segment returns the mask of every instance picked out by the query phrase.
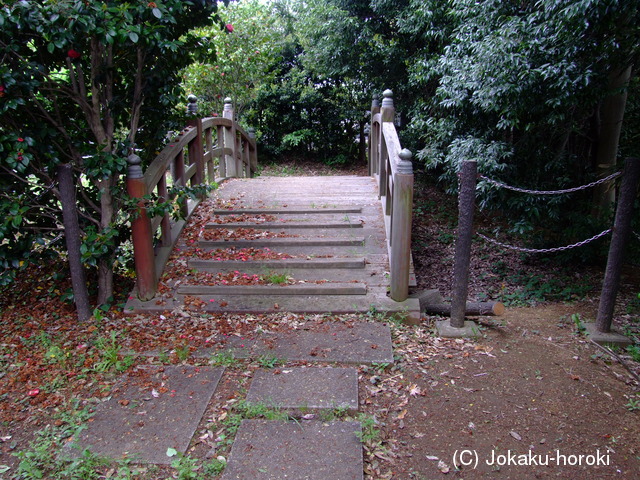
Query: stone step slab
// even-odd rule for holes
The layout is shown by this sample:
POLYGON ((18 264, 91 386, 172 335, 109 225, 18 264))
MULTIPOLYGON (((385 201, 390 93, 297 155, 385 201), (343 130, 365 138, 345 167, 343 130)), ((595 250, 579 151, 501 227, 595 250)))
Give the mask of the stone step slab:
MULTIPOLYGON (((250 313, 254 314, 283 312, 320 314, 325 313, 341 314, 354 313, 368 313, 372 311, 383 312, 388 315, 413 316, 420 318, 419 300, 410 298, 402 302, 395 302, 387 296, 386 286, 379 287, 373 286, 368 286, 366 295, 318 295, 314 296, 292 295, 261 295, 257 296, 235 295, 214 296, 200 295, 190 295, 189 298, 195 301, 198 305, 191 302, 190 308, 201 313, 250 313)), ((185 304, 185 295, 176 295, 165 298, 159 298, 143 302, 136 297, 134 292, 127 302, 124 310, 124 314, 147 313, 161 313, 173 310, 185 304)))
POLYGON ((366 295, 367 291, 367 286, 361 283, 312 283, 285 285, 216 285, 212 286, 204 285, 187 285, 179 286, 177 290, 177 295, 216 296, 220 296, 224 298, 233 295, 270 296, 268 297, 296 295, 300 296, 355 295, 366 295))
POLYGON ((236 239, 213 241, 201 240, 198 244, 200 248, 207 249, 235 247, 240 248, 268 248, 277 247, 302 247, 308 250, 311 247, 359 246, 363 245, 365 241, 365 237, 361 236, 351 236, 353 237, 335 238, 269 238, 252 240, 236 239))
POLYGON ((268 269, 319 269, 323 270, 328 269, 364 269, 366 261, 364 257, 357 258, 319 258, 297 259, 284 258, 279 260, 245 261, 235 261, 231 260, 223 261, 190 259, 188 262, 189 268, 194 268, 204 271, 232 271, 242 269, 254 271, 268 269))
MULTIPOLYGON (((136 463, 170 464, 173 459, 165 455, 169 447, 185 454, 191 440, 224 371, 222 368, 184 366, 140 367, 137 375, 127 375, 114 391, 110 399, 98 405, 96 412, 74 442, 83 449, 87 448, 97 455, 118 460, 126 459, 136 463)), ((72 456, 78 456, 81 450, 70 448, 65 452, 72 456)))
POLYGON ((238 430, 222 480, 363 480, 363 459, 362 448, 359 438, 361 434, 361 424, 357 422, 345 422, 337 421, 325 423, 310 421, 292 422, 257 420, 243 420, 238 430))
MULTIPOLYGON (((394 362, 391 336, 389 327, 385 324, 377 322, 359 322, 349 323, 328 322, 329 323, 307 325, 289 332, 263 333, 251 336, 239 337, 233 335, 216 337, 216 346, 230 352, 237 358, 257 358, 262 357, 275 358, 290 361, 304 361, 318 363, 375 364, 390 364, 394 362)), ((197 349, 192 355, 197 358, 208 358, 216 351, 214 346, 197 349)))
POLYGON ((247 402, 255 404, 264 404, 270 407, 289 410, 297 412, 313 412, 321 410, 344 409, 354 413, 358 408, 358 376, 356 368, 306 367, 290 367, 278 369, 260 369, 255 372, 246 398, 247 402))
POLYGON ((346 229, 363 228, 363 223, 350 223, 346 222, 340 223, 319 223, 285 222, 264 222, 262 223, 214 223, 205 225, 205 229, 230 229, 247 228, 271 230, 276 231, 293 229, 298 230, 315 229, 319 230, 336 229, 346 229))

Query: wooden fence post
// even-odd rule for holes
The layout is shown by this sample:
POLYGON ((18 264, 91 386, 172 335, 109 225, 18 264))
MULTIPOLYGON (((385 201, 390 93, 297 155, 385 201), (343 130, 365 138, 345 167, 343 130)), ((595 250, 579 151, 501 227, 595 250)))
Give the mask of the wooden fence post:
POLYGON ((391 243, 390 254, 390 297, 395 301, 402 302, 408 298, 408 291, 410 270, 411 248, 411 237, 414 179, 412 161, 412 153, 407 149, 403 149, 399 154, 399 161, 397 165, 397 172, 394 177, 390 239, 391 243))
MULTIPOLYGON (((238 177, 241 172, 238 172, 236 158, 236 139, 235 128, 233 127, 224 127, 223 130, 224 148, 229 148, 234 152, 230 155, 225 155, 224 160, 226 164, 226 173, 228 177, 238 177)), ((231 98, 227 97, 224 101, 223 117, 234 121, 234 112, 231 98)))
POLYGON ((191 180, 191 186, 203 184, 204 182, 204 155, 202 135, 203 135, 202 126, 202 122, 199 117, 189 118, 188 125, 196 128, 197 133, 195 138, 188 144, 189 160, 189 164, 195 164, 196 170, 191 180))
POLYGON ((477 162, 473 160, 468 160, 463 162, 460 173, 459 190, 459 216, 457 237, 455 251, 454 277, 453 281, 450 326, 456 328, 463 328, 465 324, 466 303, 468 295, 468 286, 474 211, 475 207, 475 195, 477 171, 477 162))
POLYGON ((137 281, 137 292, 140 300, 147 301, 154 297, 156 290, 156 275, 151 222, 146 212, 143 198, 147 193, 141 166, 141 158, 137 155, 131 154, 128 158, 127 192, 131 198, 138 199, 138 208, 137 215, 131 220, 132 240, 134 251, 134 258, 137 281))
POLYGON ((378 159, 379 154, 378 147, 378 140, 380 133, 378 128, 374 124, 374 118, 376 114, 380 113, 380 106, 378 96, 374 95, 372 100, 371 111, 371 124, 369 136, 369 158, 368 167, 369 175, 372 176, 377 173, 378 159))
POLYGON ((602 333, 610 333, 616 298, 619 287, 624 253, 631 231, 631 222, 633 214, 634 203, 640 177, 640 158, 627 158, 625 162, 624 173, 619 194, 613 230, 597 316, 596 321, 596 331, 602 333))

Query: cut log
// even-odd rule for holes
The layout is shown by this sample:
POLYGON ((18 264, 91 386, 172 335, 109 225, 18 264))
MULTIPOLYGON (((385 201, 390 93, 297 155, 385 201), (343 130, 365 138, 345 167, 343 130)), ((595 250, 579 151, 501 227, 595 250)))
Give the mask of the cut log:
MULTIPOLYGON (((504 314, 505 310, 504 304, 500 302, 466 302, 465 316, 500 316, 504 314)), ((430 314, 446 316, 450 316, 451 312, 451 305, 444 303, 429 303, 424 306, 424 312, 430 314)))

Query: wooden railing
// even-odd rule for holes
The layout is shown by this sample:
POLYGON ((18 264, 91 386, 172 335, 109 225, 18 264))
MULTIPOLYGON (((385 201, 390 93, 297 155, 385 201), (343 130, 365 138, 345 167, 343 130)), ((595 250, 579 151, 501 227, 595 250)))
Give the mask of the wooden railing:
POLYGON ((412 154, 408 149, 402 149, 394 123, 395 111, 391 90, 385 90, 381 108, 375 97, 371 109, 371 128, 369 140, 369 173, 378 181, 378 190, 384 212, 390 267, 390 297, 396 301, 405 301, 408 296, 411 259, 411 233, 413 198, 413 168, 411 160, 412 154))
POLYGON ((149 300, 155 295, 159 276, 179 235, 189 216, 201 199, 190 200, 170 193, 169 183, 174 187, 210 185, 216 181, 216 169, 218 181, 233 177, 253 177, 257 168, 257 156, 256 143, 253 134, 244 130, 235 122, 231 99, 225 99, 223 117, 192 118, 189 125, 169 144, 163 149, 143 173, 140 157, 132 153, 128 159, 127 191, 130 197, 139 199, 137 213, 131 221, 135 263, 137 296, 142 300, 149 300), (160 202, 179 202, 182 220, 173 222, 169 213, 152 218, 148 215, 147 206, 148 195, 155 194, 160 202), (217 140, 216 145, 212 142, 215 130, 217 140), (153 244, 158 232, 159 236, 158 244, 153 244))

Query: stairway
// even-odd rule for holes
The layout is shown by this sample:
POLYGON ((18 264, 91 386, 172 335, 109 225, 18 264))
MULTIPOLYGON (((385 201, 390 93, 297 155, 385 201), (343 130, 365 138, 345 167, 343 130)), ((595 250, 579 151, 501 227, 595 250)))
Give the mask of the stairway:
POLYGON ((210 199, 199 206, 172 255, 161 284, 160 294, 148 302, 140 302, 133 294, 125 307, 128 313, 166 311, 186 305, 210 313, 266 313, 282 311, 297 313, 350 313, 379 311, 419 317, 419 305, 415 298, 396 303, 388 297, 388 258, 384 222, 374 180, 368 177, 259 177, 255 179, 233 179, 223 183, 210 199))

